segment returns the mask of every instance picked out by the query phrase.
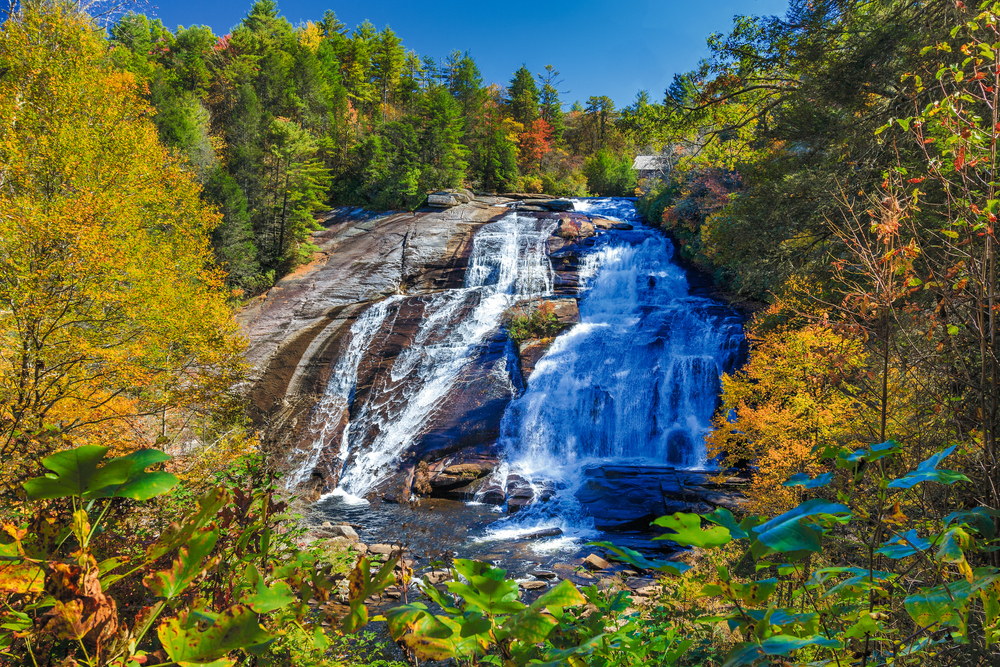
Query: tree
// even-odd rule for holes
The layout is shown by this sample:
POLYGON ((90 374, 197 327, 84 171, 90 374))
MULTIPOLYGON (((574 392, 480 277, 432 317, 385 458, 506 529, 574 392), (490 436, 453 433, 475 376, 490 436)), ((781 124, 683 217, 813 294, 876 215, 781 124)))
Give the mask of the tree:
POLYGON ((564 82, 559 77, 560 73, 554 69, 553 64, 545 65, 545 72, 537 74, 538 81, 541 86, 539 97, 539 112, 541 119, 545 121, 552 130, 552 139, 557 145, 561 142, 564 129, 563 114, 562 107, 559 96, 570 91, 558 91, 558 87, 564 82))
POLYGON ((551 126, 542 118, 537 118, 519 137, 520 156, 522 167, 522 173, 541 170, 543 157, 551 150, 552 137, 553 133, 551 126))
POLYGON ((179 159, 161 144, 134 75, 116 69, 108 59, 106 43, 89 18, 61 4, 24 3, 0 32, 0 53, 8 71, 0 80, 0 116, 13 121, 0 126, 0 424, 0 453, 8 472, 33 452, 15 451, 20 435, 59 421, 63 430, 97 443, 108 436, 108 424, 137 426, 136 417, 221 403, 239 376, 241 345, 224 295, 222 273, 212 268, 208 233, 219 224, 219 215, 200 199, 198 184, 179 159))
POLYGON ((591 150, 596 151, 607 147, 609 131, 616 117, 614 103, 608 96, 593 96, 588 98, 585 113, 585 117, 589 126, 591 139, 591 150))
POLYGON ((508 107, 511 117, 517 122, 528 127, 538 116, 539 93, 533 77, 525 65, 524 65, 514 73, 508 88, 508 107))

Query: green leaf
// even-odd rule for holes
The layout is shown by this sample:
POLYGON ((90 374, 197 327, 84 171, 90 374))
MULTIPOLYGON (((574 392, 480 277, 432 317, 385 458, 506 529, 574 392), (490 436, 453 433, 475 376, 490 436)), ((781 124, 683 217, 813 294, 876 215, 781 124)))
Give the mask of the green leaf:
POLYGON ((651 524, 667 528, 675 532, 652 538, 656 540, 670 540, 682 545, 699 547, 710 549, 727 544, 732 540, 729 530, 721 525, 705 530, 701 528, 701 518, 698 514, 682 513, 678 512, 670 516, 665 516, 655 519, 651 524))
POLYGON ((109 461, 109 464, 122 460, 130 462, 130 469, 127 479, 118 484, 114 484, 92 491, 85 495, 86 499, 121 497, 137 500, 145 500, 169 492, 179 481, 175 475, 162 471, 146 472, 147 467, 170 460, 170 456, 158 450, 152 449, 143 449, 109 461))
POLYGON ((786 656, 792 652, 808 646, 820 646, 826 648, 841 648, 841 642, 818 636, 807 638, 802 638, 786 635, 776 635, 765 640, 759 644, 740 644, 728 655, 723 667, 740 667, 744 665, 750 665, 767 655, 777 655, 786 656))
POLYGON ((850 515, 849 509, 844 505, 816 498, 806 501, 795 508, 757 527, 754 531, 759 542, 780 553, 802 551, 821 552, 820 538, 822 534, 821 530, 803 521, 808 518, 821 519, 832 518, 840 520, 836 515, 850 515))
POLYGON ((171 599, 185 592, 192 583, 218 562, 217 558, 206 561, 213 549, 219 536, 218 530, 213 525, 205 528, 192 536, 180 549, 170 569, 152 573, 143 579, 144 584, 155 596, 171 599))
POLYGON ((275 581, 271 587, 267 586, 263 576, 259 572, 254 564, 249 564, 245 572, 245 579, 254 589, 241 601, 259 614, 266 614, 288 605, 295 601, 296 597, 286 582, 282 581, 275 581))
POLYGON ((172 523, 147 550, 147 558, 152 561, 158 560, 189 540, 195 532, 203 528, 210 523, 224 506, 229 503, 230 497, 227 491, 222 487, 215 487, 199 499, 199 509, 194 515, 187 518, 183 524, 172 523))
POLYGON ((948 527, 953 521, 957 521, 960 525, 964 525, 974 529, 981 535, 987 539, 990 540, 996 537, 996 525, 994 519, 1000 515, 1000 512, 984 506, 980 506, 970 510, 959 510, 948 515, 944 520, 944 527, 948 527))
POLYGON ((875 552, 891 559, 902 559, 913 555, 923 550, 930 548, 931 544, 930 540, 919 537, 916 529, 911 529, 901 536, 889 540, 882 544, 875 552))
POLYGON ((905 598, 904 603, 907 612, 920 628, 928 625, 964 628, 965 624, 965 615, 972 592, 972 588, 968 581, 963 580, 932 588, 922 588, 916 593, 905 598))
POLYGON ((548 609, 559 607, 576 606, 586 604, 586 600, 573 583, 568 580, 563 580, 557 585, 542 595, 531 604, 531 609, 548 609))
POLYGON ((746 539, 750 537, 751 530, 768 519, 763 516, 748 516, 738 523, 730 510, 723 508, 718 508, 710 513, 702 515, 704 519, 722 526, 728 529, 733 539, 746 539))
POLYGON ((958 447, 954 445, 932 456, 919 464, 916 470, 890 482, 887 487, 906 489, 910 488, 920 483, 929 481, 944 484, 952 484, 959 481, 971 481, 965 475, 951 470, 937 470, 937 465, 958 447))
POLYGON ((399 558, 391 558, 372 576, 370 570, 370 560, 366 557, 362 557, 348 577, 349 587, 350 612, 343 621, 343 627, 346 632, 353 633, 368 624, 368 612, 364 602, 368 597, 382 592, 395 581, 394 570, 399 558))
POLYGON ((809 489, 819 488, 827 485, 834 479, 834 472, 829 472, 824 474, 820 475, 815 478, 811 478, 804 473, 799 473, 793 476, 783 483, 783 486, 789 487, 800 486, 809 489))
POLYGON ((656 570, 662 572, 679 576, 692 567, 685 563, 662 560, 654 560, 648 559, 638 552, 626 547, 619 547, 609 542, 592 542, 588 545, 602 547, 614 554, 613 559, 631 564, 641 569, 656 570))
POLYGON ((44 467, 52 471, 44 476, 27 480, 23 486, 29 500, 52 499, 74 496, 83 497, 90 492, 111 485, 122 484, 127 480, 132 463, 122 458, 112 459, 102 466, 100 464, 108 451, 107 447, 89 445, 55 453, 41 460, 44 467))
POLYGON ((191 612, 183 611, 175 618, 168 619, 159 626, 157 634, 170 659, 179 663, 207 664, 223 658, 230 652, 237 649, 251 650, 266 645, 274 639, 259 625, 257 614, 244 605, 236 605, 219 614, 206 611, 191 612))

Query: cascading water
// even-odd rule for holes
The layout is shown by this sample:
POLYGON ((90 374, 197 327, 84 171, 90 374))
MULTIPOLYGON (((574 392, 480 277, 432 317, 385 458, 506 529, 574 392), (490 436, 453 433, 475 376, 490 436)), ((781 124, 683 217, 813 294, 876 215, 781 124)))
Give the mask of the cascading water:
MULTIPOLYGON (((558 221, 540 220, 514 212, 480 229, 475 237, 464 288, 444 291, 423 298, 423 313, 413 339, 395 359, 385 381, 372 388, 362 405, 354 407, 341 442, 340 453, 343 464, 338 493, 362 497, 389 472, 402 453, 415 442, 478 347, 500 327, 504 312, 519 300, 550 293, 553 288, 553 272, 546 253, 546 242, 558 221)), ((359 359, 391 314, 406 297, 394 296, 372 307, 353 325, 351 346, 340 362, 323 400, 314 413, 316 438, 308 458, 294 477, 299 482, 310 474, 329 438, 326 425, 339 423, 352 400, 358 377, 358 360, 353 355, 357 349, 359 359)))
POLYGON ((631 201, 599 199, 576 202, 577 210, 629 221, 637 229, 611 237, 586 257, 581 273, 580 323, 559 337, 536 366, 524 394, 509 404, 501 426, 501 445, 506 459, 497 476, 518 475, 549 501, 537 502, 492 530, 493 538, 509 537, 544 526, 561 526, 569 535, 586 536, 590 524, 575 499, 587 467, 603 464, 671 465, 680 468, 708 467, 703 439, 717 404, 721 371, 733 369, 743 339, 737 318, 718 314, 721 306, 708 299, 690 296, 683 271, 671 262, 672 246, 664 236, 640 225, 631 201))

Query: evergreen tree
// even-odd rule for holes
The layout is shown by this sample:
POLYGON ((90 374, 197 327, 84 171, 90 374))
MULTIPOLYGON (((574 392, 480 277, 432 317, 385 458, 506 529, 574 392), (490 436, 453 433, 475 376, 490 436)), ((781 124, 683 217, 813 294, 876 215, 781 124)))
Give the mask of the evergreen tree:
MULTIPOLYGON (((563 133, 565 129, 562 107, 559 96, 558 86, 563 82, 558 78, 560 73, 550 64, 545 66, 545 72, 537 75, 541 88, 539 94, 539 112, 541 119, 545 121, 551 130, 552 141, 556 144, 561 143, 563 133)), ((569 92, 564 90, 562 94, 569 92)))
POLYGON ((508 89, 508 107, 512 118, 526 128, 538 117, 539 92, 533 77, 525 65, 515 72, 508 89))

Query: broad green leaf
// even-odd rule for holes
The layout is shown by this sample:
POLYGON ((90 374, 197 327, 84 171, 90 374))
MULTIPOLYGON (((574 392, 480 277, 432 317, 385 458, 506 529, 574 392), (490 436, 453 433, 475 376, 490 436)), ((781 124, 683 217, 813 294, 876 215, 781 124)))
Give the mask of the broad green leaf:
POLYGON ((765 516, 748 516, 740 522, 737 522, 731 511, 724 508, 718 508, 710 513, 701 516, 705 519, 728 529, 733 539, 745 539, 750 537, 751 529, 763 523, 767 520, 765 516))
POLYGON ((295 601, 296 597, 286 582, 277 580, 269 588, 260 572, 252 562, 245 570, 245 579, 254 588, 241 601, 259 614, 266 614, 288 605, 295 601))
POLYGON ((960 527, 956 527, 947 531, 944 535, 934 559, 942 562, 959 563, 965 561, 965 556, 964 551, 972 546, 972 540, 968 533, 960 527))
POLYGON ((906 489, 910 488, 919 483, 931 481, 943 484, 952 484, 959 481, 971 481, 965 475, 951 470, 938 470, 937 465, 955 450, 956 446, 954 445, 932 456, 918 465, 916 470, 890 482, 887 487, 906 489))
POLYGON ((906 610, 915 623, 920 627, 931 625, 937 626, 963 628, 965 624, 965 617, 972 592, 972 588, 968 581, 963 580, 953 582, 949 584, 931 588, 922 588, 916 593, 905 598, 904 603, 906 610))
POLYGON ((207 526, 230 500, 228 492, 223 487, 216 487, 205 494, 199 501, 199 510, 182 524, 172 523, 147 550, 147 559, 156 560, 164 556, 189 540, 195 532, 207 526))
MULTIPOLYGON (((424 605, 417 603, 392 608, 385 613, 393 639, 409 647, 422 660, 444 660, 452 658, 465 658, 484 651, 488 643, 488 638, 482 634, 473 634, 463 637, 461 623, 446 616, 436 616, 429 613, 424 605)), ((478 618, 470 617, 470 632, 478 625, 478 618)))
POLYGON ((539 597, 531 604, 531 608, 536 609, 573 606, 586 604, 586 600, 573 583, 567 580, 563 580, 557 585, 539 597))
POLYGON ((107 447, 89 445, 55 453, 41 460, 42 465, 51 471, 44 476, 27 480, 23 485, 29 500, 52 499, 74 496, 83 497, 93 491, 111 485, 121 484, 127 480, 132 463, 121 458, 109 460, 104 466, 100 465, 108 451, 107 447))
POLYGON ((807 501, 795 508, 755 528, 754 531, 759 542, 780 553, 803 551, 817 552, 821 550, 820 538, 823 532, 814 526, 805 523, 805 519, 814 519, 833 518, 839 520, 839 515, 850 515, 849 509, 844 505, 815 498, 807 501))
POLYGON ((786 656, 791 653, 807 646, 819 646, 825 648, 841 648, 841 642, 818 636, 807 638, 802 638, 786 635, 777 635, 764 640, 759 644, 739 644, 728 656, 722 667, 738 667, 752 664, 763 657, 777 655, 786 656))
POLYGON ((656 570, 662 572, 679 576, 692 567, 685 563, 660 560, 654 560, 648 559, 638 552, 626 547, 619 547, 609 542, 592 542, 588 545, 602 547, 615 554, 613 558, 617 560, 631 564, 641 569, 656 570))
POLYGON ((368 611, 363 602, 369 597, 380 593, 395 581, 394 570, 399 558, 390 558, 372 577, 370 569, 370 562, 367 557, 362 557, 348 577, 349 587, 350 612, 343 621, 344 630, 349 633, 355 632, 368 623, 368 611))
POLYGON ((944 520, 944 525, 946 528, 953 522, 957 522, 961 525, 965 525, 971 527, 988 540, 996 537, 996 526, 994 518, 1000 516, 1000 512, 986 507, 981 506, 970 510, 962 510, 951 513, 944 520))
POLYGON ((192 583, 217 563, 218 559, 208 559, 220 534, 213 524, 196 533, 181 547, 170 569, 152 573, 143 579, 143 583, 154 595, 167 599, 171 599, 185 592, 192 583))
POLYGON ((529 608, 517 614, 510 616, 501 628, 509 631, 512 637, 527 644, 534 644, 544 641, 558 624, 557 619, 550 614, 540 612, 529 608))
POLYGON ((722 526, 705 529, 701 529, 701 518, 698 514, 682 513, 678 512, 672 515, 660 517, 654 520, 651 524, 667 528, 674 532, 652 538, 656 540, 670 540, 682 545, 699 547, 710 549, 727 544, 732 540, 729 530, 722 526))
POLYGON ((107 486, 88 493, 84 498, 89 499, 116 497, 122 497, 137 500, 147 500, 153 497, 164 494, 174 487, 179 481, 177 477, 164 471, 146 472, 147 467, 170 460, 170 456, 158 450, 152 449, 143 449, 109 461, 109 463, 121 460, 130 461, 131 465, 127 479, 121 483, 107 486))
POLYGON ((793 476, 783 483, 783 486, 789 487, 800 486, 809 489, 819 488, 827 485, 834 479, 834 473, 830 472, 820 475, 815 478, 811 478, 804 473, 799 473, 793 476))
POLYGON ((236 605, 219 614, 204 611, 196 612, 182 611, 177 617, 168 619, 159 626, 157 634, 170 659, 179 663, 207 664, 223 658, 230 652, 237 649, 253 650, 269 643, 274 639, 259 625, 257 614, 244 605, 236 605))
POLYGON ((931 545, 930 540, 919 537, 916 529, 911 529, 899 537, 895 537, 883 543, 875 552, 891 559, 901 559, 915 554, 919 551, 928 549, 931 545))

